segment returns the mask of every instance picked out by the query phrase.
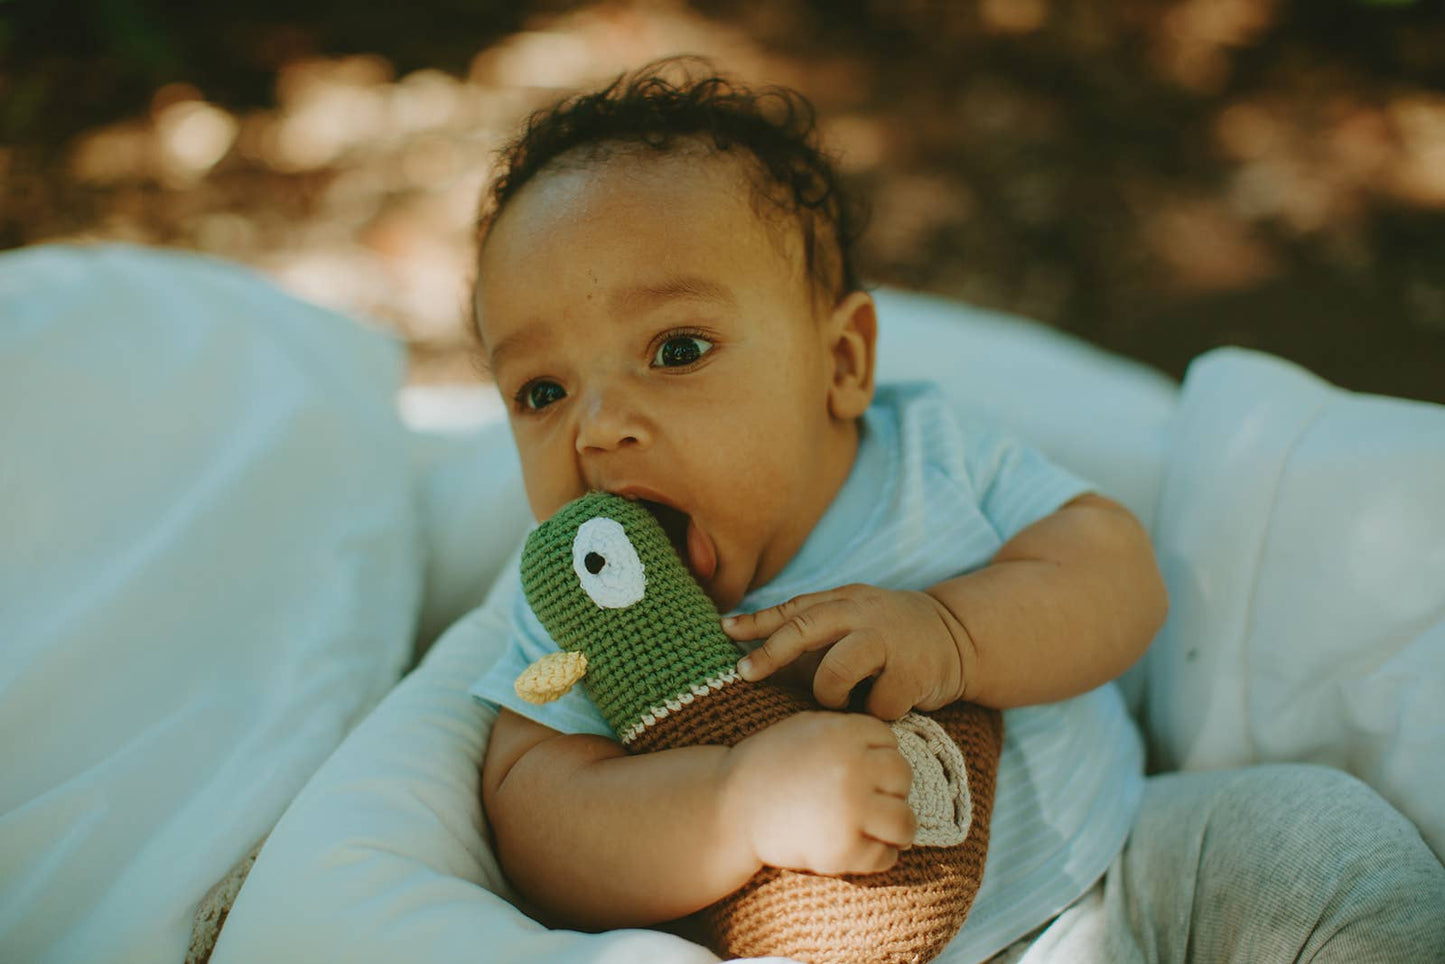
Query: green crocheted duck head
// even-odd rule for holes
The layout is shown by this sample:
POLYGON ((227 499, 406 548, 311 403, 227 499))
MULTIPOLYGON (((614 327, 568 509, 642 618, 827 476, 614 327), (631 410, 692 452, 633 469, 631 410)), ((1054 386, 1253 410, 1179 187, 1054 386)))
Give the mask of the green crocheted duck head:
POLYGON ((537 703, 558 697, 580 678, 610 726, 622 734, 652 709, 734 671, 740 650, 721 630, 718 611, 680 559, 659 522, 643 505, 608 493, 593 492, 566 505, 529 535, 521 563, 522 584, 530 607, 563 652, 532 666, 517 682, 518 694, 537 703))

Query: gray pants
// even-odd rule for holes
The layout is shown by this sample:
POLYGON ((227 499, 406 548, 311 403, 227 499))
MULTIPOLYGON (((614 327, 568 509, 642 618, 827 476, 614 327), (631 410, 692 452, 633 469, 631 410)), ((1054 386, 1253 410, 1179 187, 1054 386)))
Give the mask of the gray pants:
POLYGON ((1217 772, 1162 775, 1149 779, 1140 813, 1125 847, 1099 884, 1046 927, 1009 948, 994 960, 1012 964, 1202 962, 1269 964, 1273 962, 1445 962, 1445 870, 1413 826, 1371 788, 1343 772, 1313 765, 1273 765, 1217 772))

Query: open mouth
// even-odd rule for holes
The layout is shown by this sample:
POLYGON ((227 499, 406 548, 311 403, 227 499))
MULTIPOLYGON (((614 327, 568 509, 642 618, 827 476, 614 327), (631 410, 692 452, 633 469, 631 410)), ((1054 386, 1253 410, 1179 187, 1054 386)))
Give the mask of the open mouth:
POLYGON ((687 538, 689 519, 688 515, 682 511, 662 503, 640 498, 639 503, 657 519, 677 555, 686 567, 691 568, 689 558, 687 538))

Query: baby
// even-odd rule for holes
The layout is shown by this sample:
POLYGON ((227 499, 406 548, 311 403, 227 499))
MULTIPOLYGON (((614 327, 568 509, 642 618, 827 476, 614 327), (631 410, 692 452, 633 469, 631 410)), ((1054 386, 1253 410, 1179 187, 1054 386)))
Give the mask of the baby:
POLYGON ((1008 710, 987 874, 956 948, 966 957, 985 958, 1048 920, 1087 891, 1123 847, 1143 784, 1139 742, 1110 681, 1141 656, 1164 619, 1167 599, 1146 533, 1128 511, 1008 436, 980 423, 959 424, 937 390, 926 385, 874 386, 876 311, 853 266, 854 219, 813 133, 810 108, 789 90, 751 91, 717 78, 669 80, 663 64, 537 115, 512 147, 483 214, 475 305, 480 342, 507 406, 531 508, 540 520, 589 490, 607 490, 648 504, 740 643, 762 640, 738 665, 748 680, 786 672, 826 707, 867 711, 803 713, 731 747, 701 746, 628 757, 581 688, 541 708, 518 699, 511 687, 521 670, 555 646, 518 596, 510 651, 472 691, 500 708, 482 773, 482 795, 504 869, 542 920, 589 929, 657 924, 687 915, 737 889, 764 865, 830 874, 865 874, 889 868, 915 832, 906 798, 911 774, 883 720, 964 700, 1008 710))

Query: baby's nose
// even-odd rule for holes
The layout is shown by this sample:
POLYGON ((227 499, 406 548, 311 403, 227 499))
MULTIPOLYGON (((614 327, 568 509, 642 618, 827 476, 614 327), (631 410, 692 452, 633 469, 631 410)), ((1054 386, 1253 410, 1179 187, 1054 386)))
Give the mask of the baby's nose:
POLYGON ((608 451, 647 444, 651 437, 648 422, 637 400, 621 390, 596 390, 588 395, 581 408, 575 446, 579 452, 596 451, 608 451))

